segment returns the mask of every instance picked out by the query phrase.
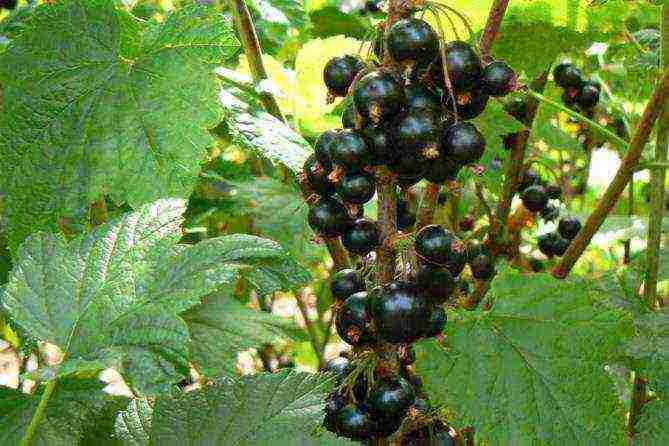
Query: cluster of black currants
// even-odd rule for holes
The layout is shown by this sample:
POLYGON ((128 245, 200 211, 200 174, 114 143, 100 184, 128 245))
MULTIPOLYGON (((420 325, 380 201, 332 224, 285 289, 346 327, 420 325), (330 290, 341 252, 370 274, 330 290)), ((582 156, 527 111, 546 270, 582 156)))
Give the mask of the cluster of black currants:
MULTIPOLYGON (((539 214, 545 222, 557 221, 560 216, 558 207, 549 200, 560 200, 563 191, 559 185, 546 185, 537 173, 529 169, 524 172, 520 188, 523 205, 528 211, 539 214)), ((566 251, 573 240, 581 229, 581 223, 575 216, 565 216, 559 219, 556 231, 541 235, 538 239, 538 249, 549 258, 562 256, 566 251)))
POLYGON ((11 10, 16 8, 17 4, 17 0, 0 0, 0 9, 6 9, 11 10))
POLYGON ((597 106, 600 96, 601 86, 598 82, 584 79, 580 70, 574 65, 570 63, 564 62, 556 66, 553 71, 553 77, 556 84, 560 87, 564 89, 562 97, 563 102, 566 106, 576 109, 585 114, 589 114, 597 106))

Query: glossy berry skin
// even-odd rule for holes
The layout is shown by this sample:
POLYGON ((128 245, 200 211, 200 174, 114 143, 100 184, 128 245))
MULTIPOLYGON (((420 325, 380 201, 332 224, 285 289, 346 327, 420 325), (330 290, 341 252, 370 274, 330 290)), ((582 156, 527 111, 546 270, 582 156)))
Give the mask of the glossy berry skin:
POLYGON ((335 418, 335 424, 338 435, 354 440, 365 440, 371 438, 377 430, 377 424, 369 412, 354 404, 349 404, 338 411, 335 418))
POLYGON ((571 216, 567 216, 560 219, 558 226, 558 232, 564 239, 569 240, 573 240, 581 229, 581 225, 580 221, 576 218, 571 216))
MULTIPOLYGON (((405 416, 406 412, 414 402, 416 397, 414 389, 408 381, 401 377, 394 379, 387 379, 377 381, 371 390, 366 403, 374 417, 378 419, 401 419, 405 416)), ((388 434, 393 432, 385 432, 388 434)))
POLYGON ((397 229, 401 231, 410 231, 415 224, 416 220, 416 214, 410 207, 409 203, 405 200, 398 198, 396 202, 397 212, 396 210, 397 220, 397 229))
MULTIPOLYGON (((471 46, 465 42, 459 41, 454 41, 446 44, 446 60, 448 72, 450 77, 451 85, 457 90, 467 89, 478 86, 483 71, 480 59, 471 46)), ((444 85, 443 82, 439 85, 444 85)))
POLYGON ((329 130, 322 133, 316 141, 314 154, 321 164, 328 169, 331 169, 332 162, 330 149, 333 142, 337 137, 337 131, 329 130))
POLYGON ((549 199, 560 199, 562 195, 562 188, 558 185, 549 185, 544 188, 549 199))
POLYGON ((408 155, 396 157, 392 162, 387 165, 390 171, 397 174, 398 176, 399 183, 408 183, 409 185, 414 184, 420 180, 425 173, 428 166, 427 159, 423 156, 417 153, 409 153, 408 155))
MULTIPOLYGON (((482 114, 485 110, 489 99, 489 95, 481 90, 472 90, 455 93, 454 96, 456 103, 457 114, 461 119, 468 120, 472 119, 482 114)), ((446 93, 444 96, 446 102, 445 107, 449 112, 454 110, 452 99, 450 94, 446 93)))
POLYGON ((430 308, 428 302, 418 294, 416 287, 411 283, 399 281, 395 281, 382 287, 375 288, 370 294, 369 302, 370 314, 374 321, 377 334, 382 340, 392 343, 403 343, 413 341, 421 336, 430 312, 430 308))
POLYGON ((432 27, 426 22, 420 19, 414 18, 408 18, 396 22, 390 29, 387 38, 387 44, 389 52, 393 59, 398 63, 409 62, 417 62, 422 63, 429 62, 437 57, 439 46, 439 37, 432 27))
POLYGON ((559 217, 559 210, 556 206, 549 203, 540 211, 542 219, 547 222, 554 221, 559 217))
POLYGON ((485 150, 485 140, 483 136, 473 124, 466 122, 460 122, 453 125, 444 130, 442 142, 445 156, 454 160, 463 165, 476 162, 480 159, 485 150))
POLYGON ((595 82, 587 81, 583 83, 583 84, 576 98, 576 101, 579 107, 583 110, 591 110, 598 104, 600 96, 600 85, 595 82))
POLYGON ((552 232, 539 236, 538 241, 538 247, 541 252, 549 258, 555 256, 561 256, 565 253, 569 246, 569 241, 565 239, 556 232, 552 232))
POLYGON ((359 118, 357 111, 353 103, 349 102, 345 107, 342 113, 342 127, 346 129, 356 129, 359 118))
POLYGON ((548 199, 545 191, 543 187, 539 185, 533 185, 524 190, 521 198, 525 208, 531 212, 538 212, 542 210, 546 206, 548 199))
POLYGON ((419 263, 416 275, 416 285, 420 293, 428 298, 435 305, 440 305, 448 301, 455 289, 456 283, 451 273, 447 268, 434 265, 427 263, 419 263))
POLYGON ((470 267, 472 275, 475 279, 482 280, 488 280, 492 278, 495 273, 494 264, 491 257, 486 254, 481 254, 473 258, 470 262, 470 267))
POLYGON ((489 64, 483 69, 482 78, 482 85, 487 94, 498 97, 504 96, 515 90, 517 85, 517 78, 515 73, 512 68, 502 61, 496 61, 489 64))
POLYGON ((378 224, 374 221, 362 218, 355 221, 342 236, 342 243, 347 250, 351 253, 359 255, 366 255, 379 245, 380 237, 380 229, 378 224))
POLYGON ((321 196, 329 196, 333 194, 335 190, 335 185, 328 177, 331 171, 323 166, 316 158, 315 155, 311 155, 304 164, 303 171, 309 185, 314 192, 321 196))
POLYGON ((333 298, 337 301, 344 301, 350 296, 360 291, 365 291, 365 283, 360 273, 352 269, 343 269, 333 274, 330 279, 330 288, 333 298))
POLYGON ((417 83, 412 83, 405 88, 406 104, 406 108, 408 111, 423 110, 434 113, 436 115, 441 114, 441 102, 437 94, 417 83))
POLYGON ((325 371, 335 374, 337 384, 340 385, 347 376, 353 371, 354 367, 351 363, 349 359, 344 357, 339 356, 328 361, 325 366, 325 371))
POLYGON ((553 76, 555 81, 557 85, 563 88, 570 88, 568 87, 576 88, 580 87, 582 80, 582 76, 580 70, 571 63, 560 63, 553 71, 553 76))
POLYGON ((386 126, 382 125, 375 126, 370 125, 363 128, 360 132, 366 142, 369 152, 369 164, 373 166, 386 164, 392 161, 396 155, 396 148, 392 141, 392 138, 386 126))
POLYGON ((354 101, 357 111, 363 118, 371 120, 374 123, 378 123, 383 119, 397 115, 401 110, 405 103, 405 95, 402 87, 390 74, 379 71, 374 71, 364 76, 357 81, 353 94, 354 101))
POLYGON ((330 144, 330 155, 334 163, 340 166, 345 170, 359 170, 368 164, 370 155, 365 141, 358 132, 350 129, 345 129, 337 132, 335 139, 330 144))
POLYGON ((466 250, 464 245, 449 231, 438 225, 428 225, 421 229, 416 236, 415 245, 415 250, 419 257, 430 263, 437 265, 446 266, 450 263, 463 263, 466 258, 466 250))
POLYGON ((443 333, 447 320, 446 311, 441 307, 437 307, 433 309, 429 319, 423 336, 427 338, 435 337, 443 333))
POLYGON ((340 180, 336 187, 337 193, 345 203, 363 204, 369 201, 374 196, 376 189, 376 183, 373 175, 364 171, 353 171, 345 174, 340 180))
POLYGON ((341 308, 337 313, 335 324, 337 332, 343 341, 354 346, 361 345, 370 341, 370 335, 368 325, 370 321, 367 310, 367 302, 368 294, 365 290, 352 295, 345 300, 341 308))
POLYGON ((462 166, 455 161, 442 155, 438 158, 430 161, 427 165, 424 177, 429 181, 436 184, 442 184, 448 181, 455 181, 462 166))
POLYGON ((357 57, 349 55, 341 57, 334 57, 328 61, 324 68, 323 77, 325 83, 329 91, 333 95, 343 97, 347 95, 349 88, 356 76, 364 67, 364 63, 357 57))
POLYGON ((332 198, 321 198, 310 208, 308 216, 308 222, 311 228, 316 232, 324 236, 331 237, 336 237, 342 235, 346 230, 350 224, 350 220, 346 208, 338 201, 332 198))
POLYGON ((395 121, 393 131, 393 142, 402 149, 400 156, 404 156, 418 152, 431 149, 434 151, 434 156, 438 156, 438 152, 440 141, 440 131, 441 129, 438 117, 430 112, 419 110, 415 110, 402 115, 395 121))

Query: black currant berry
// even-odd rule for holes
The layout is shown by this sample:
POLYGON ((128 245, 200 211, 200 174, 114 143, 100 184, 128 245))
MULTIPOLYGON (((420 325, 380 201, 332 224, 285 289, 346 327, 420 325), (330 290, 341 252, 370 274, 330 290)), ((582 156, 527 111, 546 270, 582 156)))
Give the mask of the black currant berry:
POLYGON ((359 255, 366 255, 379 245, 380 237, 380 229, 377 222, 362 218, 355 221, 342 236, 342 243, 349 252, 359 255))
POLYGON ((525 208, 531 212, 538 212, 542 210, 547 205, 548 198, 544 189, 543 186, 537 185, 532 186, 524 190, 521 198, 525 208))
MULTIPOLYGON (((427 262, 447 267, 452 264, 463 265, 466 260, 466 252, 465 245, 449 231, 438 225, 428 225, 420 230, 416 236, 415 245, 416 253, 427 262)), ((453 274, 453 269, 449 269, 453 274)))
POLYGON ((572 108, 576 106, 581 92, 580 88, 574 87, 568 87, 563 91, 562 98, 562 102, 568 107, 572 108))
POLYGON ((375 124, 379 123, 382 119, 394 116, 401 110, 405 103, 405 95, 402 87, 390 74, 379 71, 375 71, 363 76, 356 84, 353 95, 355 105, 358 112, 364 119, 369 119, 375 124))
POLYGON ((397 379, 386 379, 377 381, 372 389, 366 402, 369 407, 370 412, 377 418, 403 418, 406 412, 414 402, 416 397, 414 389, 408 381, 401 377, 397 377, 397 379))
POLYGON ((563 88, 570 88, 568 87, 576 88, 580 87, 582 80, 582 76, 580 70, 571 63, 560 63, 553 71, 553 76, 556 84, 563 88))
POLYGON ((452 125, 444 130, 442 142, 445 156, 454 160, 463 165, 476 162, 480 159, 485 150, 485 140, 483 136, 473 124, 466 122, 461 122, 452 125))
POLYGON ((331 169, 332 160, 331 159, 331 150, 330 152, 331 145, 336 138, 338 131, 328 130, 321 134, 316 142, 314 154, 321 164, 328 169, 331 169))
POLYGON ((504 109, 509 115, 513 117, 520 122, 527 124, 529 119, 529 110, 526 102, 523 98, 519 97, 513 97, 504 104, 504 109))
POLYGON ((342 177, 336 187, 337 193, 345 203, 363 204, 369 201, 374 196, 376 189, 376 183, 373 175, 364 171, 357 171, 347 173, 342 177))
POLYGON ((441 127, 438 117, 428 111, 416 110, 408 113, 404 114, 395 121, 393 132, 393 139, 396 145, 400 147, 402 152, 400 156, 404 156, 416 154, 415 156, 424 156, 427 158, 433 158, 439 156, 440 134, 441 127))
POLYGON ((410 231, 415 224, 416 220, 416 213, 411 209, 408 201, 398 198, 396 202, 397 209, 396 213, 397 217, 396 221, 398 231, 410 231))
POLYGON ((455 289, 456 283, 451 273, 447 268, 427 263, 419 262, 418 269, 416 275, 416 285, 421 294, 422 294, 431 300, 433 304, 438 305, 445 303, 452 295, 455 289))
POLYGON ((365 440, 371 438, 377 430, 377 424, 374 420, 369 412, 362 408, 354 404, 349 404, 338 411, 335 418, 335 422, 337 433, 341 436, 354 440, 365 440))
POLYGON ((361 133, 367 144, 370 154, 370 165, 374 166, 386 164, 392 161, 396 155, 396 148, 393 143, 388 130, 385 126, 381 125, 377 126, 369 125, 362 129, 361 133))
POLYGON ((330 93, 335 96, 339 96, 343 97, 347 95, 350 86, 358 73, 365 67, 363 62, 357 57, 349 55, 341 57, 335 57, 329 60, 325 66, 323 73, 323 79, 330 93))
POLYGON ((330 288, 333 298, 337 301, 344 301, 350 296, 360 291, 365 291, 365 284, 363 279, 359 272, 351 269, 343 269, 333 274, 330 279, 330 288))
POLYGON ((439 37, 432 27, 426 22, 420 19, 412 18, 396 21, 390 29, 387 38, 387 44, 388 50, 395 61, 400 63, 407 62, 417 62, 422 63, 429 62, 436 58, 439 50, 439 37))
POLYGON ((573 240, 581 229, 581 225, 580 221, 576 218, 571 216, 567 216, 560 219, 558 226, 558 231, 561 236, 567 240, 573 240))
POLYGON ((344 108, 342 115, 342 124, 343 128, 348 129, 356 129, 360 118, 354 105, 353 102, 349 102, 344 108))
POLYGON ((559 208, 556 206, 552 204, 548 203, 541 211, 541 216, 543 220, 547 222, 554 221, 559 217, 559 208))
POLYGON ((556 232, 552 232, 539 236, 538 241, 538 247, 541 252, 548 257, 558 256, 562 256, 566 251, 569 245, 569 241, 565 239, 556 232))
POLYGON ((11 10, 16 8, 17 4, 17 0, 0 0, 0 9, 6 9, 11 10))
POLYGON ((472 275, 475 279, 482 280, 490 280, 494 276, 495 272, 494 264, 492 258, 488 255, 484 254, 480 254, 470 261, 470 267, 472 275))
POLYGON ((427 319, 430 313, 430 308, 428 302, 418 294, 415 285, 405 282, 396 281, 381 287, 375 288, 370 294, 369 302, 370 314, 372 316, 377 333, 383 341, 394 343, 401 343, 410 342, 421 337, 427 319))
POLYGON ((415 156, 397 156, 391 163, 387 164, 390 171, 397 174, 399 182, 407 186, 417 183, 425 173, 428 166, 427 159, 421 155, 416 154, 415 156))
POLYGON ((345 300, 341 308, 337 313, 335 324, 337 332, 343 341, 351 345, 355 346, 364 344, 370 341, 370 334, 368 326, 370 320, 367 311, 368 292, 362 291, 352 295, 345 300))
POLYGON ((585 111, 591 110, 598 104, 600 95, 600 90, 601 88, 599 83, 590 81, 583 82, 583 84, 576 99, 576 101, 580 108, 585 111))
POLYGON ((448 181, 455 181, 462 166, 452 159, 446 157, 442 155, 438 158, 430 161, 427 165, 424 177, 429 181, 436 184, 442 184, 448 181))
POLYGON ((304 164, 303 171, 309 185, 313 191, 322 196, 328 196, 333 194, 335 189, 335 185, 328 177, 331 171, 323 166, 316 158, 315 155, 311 155, 304 164))
POLYGON ((349 129, 345 129, 336 133, 334 140, 330 144, 330 154, 333 162, 346 170, 359 170, 366 166, 369 162, 370 153, 365 141, 357 131, 349 129))
MULTIPOLYGON (((452 87, 457 90, 469 89, 478 86, 483 71, 480 59, 476 53, 470 45, 461 41, 454 41, 447 44, 446 49, 446 59, 447 67, 452 87)), ((437 59, 437 64, 441 70, 441 61, 437 59)), ((444 85, 443 81, 440 85, 444 85)))
MULTIPOLYGON (((470 120, 482 114, 486 107, 489 99, 489 95, 481 90, 475 89, 461 92, 456 92, 453 97, 456 99, 457 113, 459 117, 465 120, 470 120)), ((449 111, 453 111, 454 109, 451 95, 447 93, 444 96, 446 101, 445 108, 449 111)))
POLYGON ((354 368, 349 359, 344 357, 339 356, 328 361, 325 366, 325 371, 334 374, 336 381, 337 385, 340 385, 347 376, 351 373, 354 368))
POLYGON ((557 233, 553 241, 553 245, 552 250, 555 256, 562 256, 566 252, 570 245, 570 241, 564 238, 557 233))
POLYGON ((308 222, 310 226, 315 232, 328 237, 336 237, 342 235, 346 230, 350 223, 350 218, 346 209, 340 202, 332 198, 321 198, 310 208, 308 216, 308 222))
POLYGON ((562 195, 562 188, 558 185, 549 185, 544 188, 549 199, 560 199, 562 195))
POLYGON ((417 110, 424 110, 433 113, 438 116, 441 112, 441 102, 438 96, 430 90, 417 83, 412 83, 407 86, 405 90, 406 100, 406 107, 408 111, 417 110))
POLYGON ((496 61, 489 64, 483 69, 482 80, 482 84, 485 91, 492 96, 504 96, 515 90, 517 86, 517 77, 512 68, 502 61, 496 61))

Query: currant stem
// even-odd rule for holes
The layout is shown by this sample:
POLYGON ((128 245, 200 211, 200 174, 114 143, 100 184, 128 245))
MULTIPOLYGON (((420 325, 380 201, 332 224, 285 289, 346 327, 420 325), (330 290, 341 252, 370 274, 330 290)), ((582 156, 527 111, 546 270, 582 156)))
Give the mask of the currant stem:
POLYGON ((480 43, 481 58, 487 63, 491 61, 491 51, 492 45, 500 29, 502 20, 504 16, 510 0, 495 0, 491 7, 487 21, 480 43))
POLYGON ((41 397, 36 410, 32 417, 24 435, 19 446, 29 446, 33 443, 37 430, 45 415, 48 403, 56 388, 57 384, 57 379, 54 379, 48 383, 41 397))

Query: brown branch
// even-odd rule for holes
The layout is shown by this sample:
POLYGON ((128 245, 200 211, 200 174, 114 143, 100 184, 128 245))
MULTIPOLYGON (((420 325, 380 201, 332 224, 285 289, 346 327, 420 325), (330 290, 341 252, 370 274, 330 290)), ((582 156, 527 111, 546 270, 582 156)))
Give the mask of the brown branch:
POLYGON ((646 402, 647 398, 647 388, 646 381, 638 375, 635 375, 632 394, 630 400, 630 410, 628 422, 628 434, 630 438, 634 436, 636 432, 636 425, 643 406, 646 402))
POLYGON ((378 222, 381 230, 381 236, 380 245, 377 251, 376 265, 377 269, 377 284, 384 284, 393 280, 395 272, 396 254, 392 239, 396 232, 396 194, 394 178, 386 167, 379 167, 377 171, 378 222))
POLYGON ((430 224, 433 220, 438 201, 440 190, 440 184, 429 183, 425 188, 421 202, 418 218, 416 225, 416 231, 430 224))
POLYGON ((663 108, 669 89, 669 70, 667 70, 662 77, 644 111, 643 116, 632 138, 628 152, 613 180, 577 236, 573 241, 559 264, 552 270, 555 278, 564 279, 571 271, 574 265, 586 249, 594 235, 606 218, 616 205, 622 193, 633 174, 648 140, 655 122, 663 108))
POLYGON ((491 7, 484 31, 480 43, 481 56, 484 62, 491 62, 491 49, 494 41, 497 37, 505 13, 510 0, 495 0, 491 7))

